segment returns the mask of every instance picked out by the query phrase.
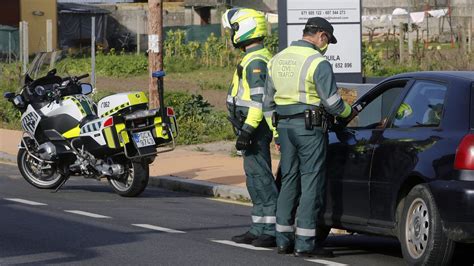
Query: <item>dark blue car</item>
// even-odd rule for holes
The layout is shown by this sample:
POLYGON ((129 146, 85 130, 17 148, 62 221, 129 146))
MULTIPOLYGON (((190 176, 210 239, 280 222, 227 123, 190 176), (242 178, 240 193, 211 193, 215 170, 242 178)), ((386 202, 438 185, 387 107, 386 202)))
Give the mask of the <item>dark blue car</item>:
POLYGON ((474 72, 419 72, 396 75, 383 81, 360 98, 354 105, 362 110, 346 128, 330 132, 327 162, 327 202, 326 209, 318 227, 319 239, 324 239, 331 228, 345 229, 352 232, 370 233, 399 237, 404 258, 410 264, 447 264, 451 259, 456 242, 474 243, 474 72))

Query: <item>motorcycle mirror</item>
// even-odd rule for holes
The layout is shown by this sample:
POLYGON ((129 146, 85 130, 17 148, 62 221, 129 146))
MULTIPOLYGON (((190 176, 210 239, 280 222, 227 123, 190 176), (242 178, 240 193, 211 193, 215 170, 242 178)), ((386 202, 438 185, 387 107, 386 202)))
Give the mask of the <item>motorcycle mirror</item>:
POLYGON ((48 71, 47 76, 54 76, 57 72, 57 70, 55 69, 50 69, 52 70, 48 71))
POLYGON ((28 75, 30 74, 26 74, 25 77, 24 81, 25 83, 23 84, 28 84, 32 82, 34 80, 28 75))
POLYGON ((87 83, 81 83, 82 94, 87 95, 91 93, 92 93, 93 89, 91 84, 87 83))
POLYGON ((13 92, 5 92, 4 94, 4 98, 8 100, 10 100, 14 98, 15 97, 15 93, 13 92))

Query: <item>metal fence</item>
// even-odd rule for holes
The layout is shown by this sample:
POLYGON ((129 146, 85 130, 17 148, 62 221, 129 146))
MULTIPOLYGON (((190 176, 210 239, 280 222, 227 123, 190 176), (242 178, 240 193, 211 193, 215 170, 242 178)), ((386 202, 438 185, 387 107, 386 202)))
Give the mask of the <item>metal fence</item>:
POLYGON ((18 60, 19 56, 19 32, 18 28, 13 27, 4 25, 0 25, 0 62, 10 62, 18 60))

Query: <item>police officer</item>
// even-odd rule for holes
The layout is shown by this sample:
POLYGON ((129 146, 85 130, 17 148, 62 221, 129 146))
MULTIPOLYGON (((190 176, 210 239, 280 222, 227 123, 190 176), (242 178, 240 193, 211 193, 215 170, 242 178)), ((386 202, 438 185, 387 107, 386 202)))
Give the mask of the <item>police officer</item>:
POLYGON ((252 225, 246 233, 232 237, 233 242, 249 244, 261 247, 275 247, 275 213, 278 194, 271 169, 271 162, 269 146, 272 139, 272 132, 263 117, 262 106, 265 80, 267 75, 267 63, 271 57, 270 53, 263 45, 263 40, 266 35, 267 27, 264 14, 252 9, 236 8, 227 10, 223 15, 222 19, 223 27, 231 29, 231 39, 234 46, 244 51, 245 55, 235 71, 230 89, 227 98, 227 105, 229 112, 229 119, 236 129, 238 136, 235 149, 243 151, 244 168, 246 175, 246 185, 253 203, 252 216, 252 225))
POLYGON ((303 39, 295 42, 272 58, 268 65, 269 71, 265 88, 268 97, 265 98, 263 109, 266 117, 274 113, 279 137, 281 157, 282 185, 277 204, 276 239, 278 247, 278 253, 283 254, 294 252, 295 256, 309 257, 314 255, 327 256, 333 256, 332 252, 316 245, 315 241, 317 218, 324 206, 326 177, 325 172, 325 162, 327 142, 327 137, 324 127, 324 111, 336 116, 343 122, 350 120, 357 112, 344 102, 337 91, 334 73, 330 64, 324 56, 329 44, 337 42, 332 25, 325 18, 313 17, 308 20, 303 31, 303 39), (296 218, 293 214, 296 207, 296 218))

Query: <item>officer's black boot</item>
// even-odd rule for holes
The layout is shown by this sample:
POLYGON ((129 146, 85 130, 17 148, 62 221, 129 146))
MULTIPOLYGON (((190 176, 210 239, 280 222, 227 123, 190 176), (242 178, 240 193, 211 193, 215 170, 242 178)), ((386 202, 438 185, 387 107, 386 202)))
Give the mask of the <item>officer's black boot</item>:
POLYGON ((273 236, 265 234, 262 234, 256 239, 252 241, 252 245, 256 247, 276 247, 276 238, 273 236))
POLYGON ((252 244, 252 241, 256 240, 259 237, 249 232, 246 232, 246 233, 232 237, 231 240, 237 243, 246 244, 252 244))
POLYGON ((293 253, 294 247, 292 246, 278 246, 277 251, 278 254, 289 254, 293 253))
POLYGON ((334 257, 333 251, 325 249, 322 247, 316 247, 314 250, 310 251, 302 251, 296 250, 294 251, 294 255, 297 257, 313 257, 313 256, 330 258, 334 257))

